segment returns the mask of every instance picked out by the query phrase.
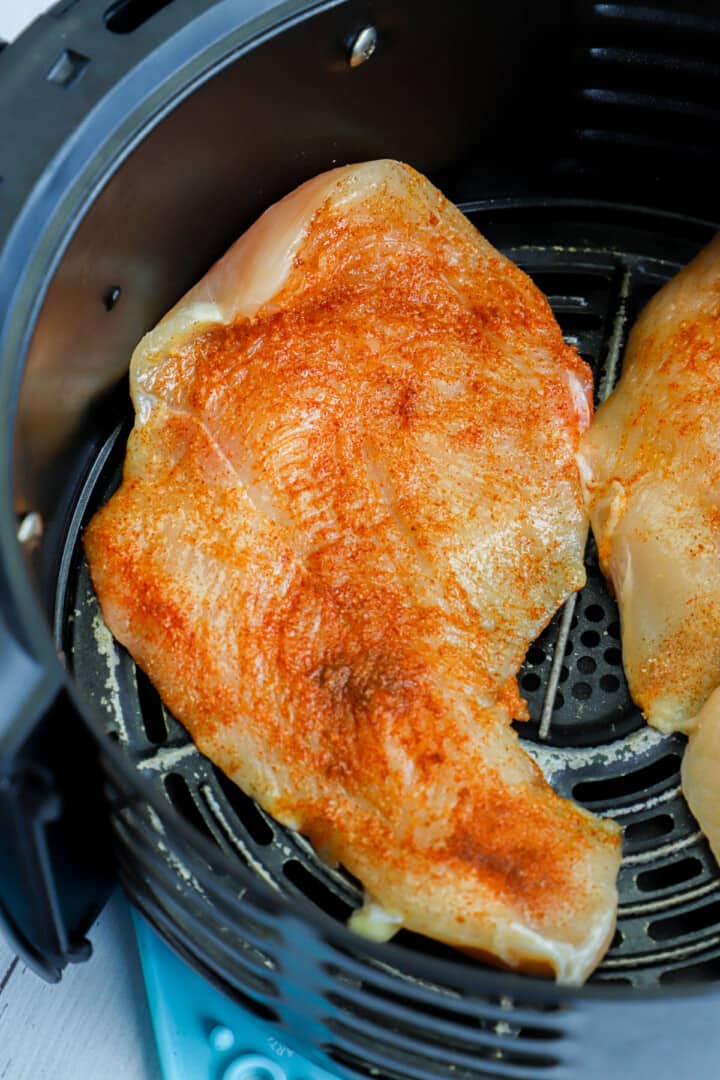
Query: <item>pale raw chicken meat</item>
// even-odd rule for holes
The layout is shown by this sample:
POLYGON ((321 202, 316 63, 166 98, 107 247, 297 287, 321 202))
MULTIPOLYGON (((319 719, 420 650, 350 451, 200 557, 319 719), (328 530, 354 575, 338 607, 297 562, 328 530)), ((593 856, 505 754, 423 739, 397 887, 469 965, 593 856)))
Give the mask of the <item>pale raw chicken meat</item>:
POLYGON ((720 852, 720 699, 713 693, 720 684, 720 357, 720 240, 719 236, 649 302, 631 333, 618 386, 600 410, 582 443, 580 462, 601 562, 618 598, 622 623, 623 660, 631 694, 651 724, 665 732, 680 730, 691 735, 683 766, 683 791, 716 855, 720 852))
POLYGON ((682 780, 683 790, 691 810, 700 823, 716 859, 720 864, 720 689, 716 689, 697 717, 682 763, 682 780))
POLYGON ((630 335, 619 385, 599 411, 582 444, 580 461, 601 562, 618 598, 622 622, 623 661, 631 693, 650 723, 662 730, 687 730, 712 691, 720 684, 720 316, 720 238, 716 240, 650 300, 630 335))
POLYGON ((510 719, 526 715, 514 679, 528 646, 564 599, 582 584, 586 522, 574 454, 591 411, 589 371, 562 337, 545 299, 526 276, 490 246, 433 185, 406 165, 383 160, 334 170, 310 181, 268 211, 136 348, 130 369, 136 415, 121 488, 88 526, 84 543, 106 623, 144 670, 202 751, 277 819, 307 835, 322 855, 347 867, 365 886, 368 901, 350 922, 356 930, 382 939, 405 927, 513 968, 579 982, 593 969, 613 936, 620 830, 556 795, 520 746, 510 719))

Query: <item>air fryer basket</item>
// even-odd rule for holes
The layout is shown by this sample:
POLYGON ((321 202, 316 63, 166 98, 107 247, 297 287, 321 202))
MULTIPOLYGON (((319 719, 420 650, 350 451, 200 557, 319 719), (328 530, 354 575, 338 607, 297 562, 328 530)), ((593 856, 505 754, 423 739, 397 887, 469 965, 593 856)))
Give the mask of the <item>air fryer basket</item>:
MULTIPOLYGON (((37 796, 38 783, 52 785, 52 761, 37 767, 38 737, 74 759, 75 781, 62 787, 60 802, 75 823, 83 809, 75 786, 92 783, 92 758, 72 717, 80 713, 99 747, 118 869, 132 899, 184 957, 258 1016, 278 1024, 304 1054, 348 1077, 449 1078, 605 1076, 615 1060, 629 1077, 666 1076, 680 1061, 692 1076, 713 1076, 706 1056, 720 999, 720 872, 678 790, 683 740, 649 730, 629 699, 621 665, 618 616, 588 543, 588 580, 530 649, 520 679, 533 718, 520 734, 557 789, 626 826, 619 926, 614 945, 587 989, 571 993, 539 980, 494 971, 404 931, 390 945, 372 945, 345 930, 344 919, 361 898, 357 881, 321 862, 303 838, 276 824, 201 757, 130 659, 103 627, 78 542, 83 523, 118 483, 131 418, 124 372, 134 343, 266 205, 307 177, 336 163, 392 155, 425 170, 495 244, 526 268, 549 297, 565 333, 593 367, 598 401, 615 385, 628 328, 646 299, 705 243, 714 231, 720 100, 720 14, 708 16, 709 5, 547 4, 508 0, 504 4, 357 2, 244 3, 240 0, 64 0, 0 57, 0 95, 11 104, 0 120, 0 222, 6 241, 0 266, 2 459, 0 550, 5 571, 3 648, 23 667, 0 744, 48 820, 62 824, 61 810, 37 796), (365 27, 378 36, 370 57, 352 47, 365 27)), ((44 949, 56 966, 84 952, 64 895, 50 903, 56 940, 44 949)), ((50 878, 57 842, 46 829, 44 868, 50 878)), ((83 836, 87 856, 99 859, 103 833, 83 836)), ((0 825, 7 800, 0 768, 0 825)))

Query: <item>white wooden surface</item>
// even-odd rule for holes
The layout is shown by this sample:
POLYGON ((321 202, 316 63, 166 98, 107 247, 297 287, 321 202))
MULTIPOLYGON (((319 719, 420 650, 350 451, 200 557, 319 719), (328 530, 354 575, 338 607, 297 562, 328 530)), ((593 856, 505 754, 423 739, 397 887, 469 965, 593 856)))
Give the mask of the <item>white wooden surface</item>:
POLYGON ((0 936, 0 1080, 151 1080, 161 1080, 138 957, 127 903, 118 891, 101 914, 90 935, 95 951, 89 962, 68 968, 59 984, 47 985, 14 957, 0 936))
POLYGON ((0 38, 11 42, 23 28, 28 24, 39 14, 51 6, 52 0, 0 0, 0 38))

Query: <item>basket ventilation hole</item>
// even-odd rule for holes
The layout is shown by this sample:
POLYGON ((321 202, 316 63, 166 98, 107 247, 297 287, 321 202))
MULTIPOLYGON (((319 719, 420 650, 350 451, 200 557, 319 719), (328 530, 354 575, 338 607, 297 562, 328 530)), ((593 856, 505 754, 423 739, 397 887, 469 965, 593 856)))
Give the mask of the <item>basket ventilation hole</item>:
POLYGON ((261 813, 256 804, 219 770, 215 769, 215 775, 221 788, 231 804, 233 809, 250 836, 258 845, 266 846, 273 842, 274 836, 273 830, 261 813))
POLYGON ((551 298, 551 305, 560 324, 564 335, 568 337, 579 335, 602 326, 602 315, 595 312, 580 309, 568 310, 559 298, 551 298))
POLYGON ((148 740, 154 745, 162 745, 168 737, 168 731, 161 701, 156 691, 145 674, 139 667, 135 671, 140 713, 148 740))
POLYGON ((701 861, 693 856, 658 868, 639 873, 637 877, 637 885, 640 890, 648 892, 671 887, 687 881, 701 873, 703 868, 701 861))
MULTIPOLYGON (((330 991, 328 999, 342 1012, 362 1020, 368 1018, 377 1019, 377 1009, 385 1009, 387 1014, 392 1014, 392 1005, 397 1004, 406 1010, 409 998, 369 981, 358 981, 352 985, 354 990, 363 990, 363 1000, 359 1002, 341 992, 330 991), (371 1009, 367 1008, 366 1001, 370 1003, 371 1009)), ((424 1014, 452 1025, 464 1024, 467 1019, 466 1014, 423 1000, 412 999, 420 1024, 424 1014)), ((565 1032, 560 1027, 524 1025, 520 1027, 513 1024, 513 1038, 535 1040, 556 1041, 566 1038, 565 1032)), ((545 1012, 553 1009, 546 1009, 544 1004, 518 1002, 513 999, 504 998, 499 1001, 489 997, 487 1003, 495 1008, 499 1006, 508 1011, 508 1026, 516 1006, 528 1012, 545 1012)), ((493 1029, 498 1017, 483 1015, 482 1006, 478 1004, 478 1010, 474 1020, 480 1028, 493 1029)), ((328 964, 327 973, 347 985, 353 979, 341 969, 328 964)))
POLYGON ((169 798, 173 806, 188 823, 195 828, 215 844, 215 840, 200 811, 184 778, 176 773, 168 773, 164 779, 165 787, 169 798))
POLYGON ((171 4, 173 0, 121 0, 113 4, 105 11, 104 20, 107 29, 116 34, 127 34, 134 31, 163 9, 171 4))
POLYGON ((648 766, 623 776, 604 779, 582 781, 573 787, 573 796, 578 802, 595 803, 610 801, 620 798, 644 793, 647 789, 677 776, 679 768, 680 758, 678 754, 669 754, 648 766))
POLYGON ((674 827, 674 819, 668 814, 662 814, 651 818, 628 823, 625 828, 625 841, 631 843, 657 839, 672 832, 674 827))
POLYGON ((720 901, 701 907, 683 914, 655 921, 648 928, 648 935, 654 942, 664 942, 699 932, 715 925, 720 921, 720 901))
POLYGON ((328 888, 316 877, 297 859, 290 859, 283 864, 283 872, 286 878, 301 892, 310 900, 333 918, 346 921, 350 915, 353 909, 328 888))
POLYGON ((661 973, 660 980, 661 984, 685 983, 689 981, 696 982, 720 981, 720 958, 715 958, 707 961, 672 969, 661 973))
POLYGON ((278 1024, 282 1021, 277 1011, 265 1002, 261 1002, 240 990, 238 986, 234 985, 232 989, 233 998, 236 1002, 240 1006, 258 1019, 278 1024))
MULTIPOLYGON (((437 1052, 429 1059, 427 1045, 419 1044, 419 1055, 407 1049, 399 1049, 393 1037, 393 1029, 388 1022, 385 1037, 367 1032, 364 1024, 357 1025, 345 1022, 343 1018, 332 1018, 328 1024, 332 1031, 344 1038, 346 1045, 351 1040, 358 1050, 366 1053, 365 1070, 359 1075, 364 1076, 373 1075, 368 1066, 380 1066, 375 1074, 384 1078, 397 1076, 393 1069, 395 1063, 404 1069, 400 1074, 401 1080, 407 1080, 408 1076, 430 1076, 449 1079, 458 1073, 457 1066, 444 1062, 445 1045, 437 1045, 437 1052)), ((547 1068, 554 1069, 560 1064, 559 1058, 550 1052, 524 1049, 522 1040, 506 1037, 502 1052, 502 1061, 507 1066, 522 1067, 535 1070, 547 1068)), ((474 1044, 471 1052, 476 1061, 472 1067, 463 1068, 460 1074, 464 1080, 496 1080, 498 1073, 486 1059, 497 1059, 496 1047, 481 1046, 474 1044)), ((411 1030, 401 1028, 400 1032, 408 1039, 413 1036, 411 1030)), ((514 1068, 511 1075, 516 1076, 514 1068)))

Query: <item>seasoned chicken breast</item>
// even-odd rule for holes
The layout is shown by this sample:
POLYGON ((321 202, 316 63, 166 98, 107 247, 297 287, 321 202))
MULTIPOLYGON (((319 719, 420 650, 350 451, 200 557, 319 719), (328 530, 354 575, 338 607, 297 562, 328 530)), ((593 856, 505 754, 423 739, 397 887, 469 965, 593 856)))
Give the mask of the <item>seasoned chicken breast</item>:
POLYGON ((691 810, 700 824, 716 859, 720 864, 720 689, 716 689, 700 712, 694 725, 682 763, 682 779, 683 791, 691 810))
POLYGON ((616 593, 622 618, 623 661, 632 695, 651 724, 665 731, 688 729, 720 679, 720 428, 717 419, 720 403, 720 237, 669 283, 647 305, 630 335, 619 385, 599 411, 581 446, 581 465, 602 566, 616 593))
POLYGON ((590 375, 576 353, 565 345, 547 302, 524 274, 492 248, 432 185, 406 165, 382 160, 335 170, 310 181, 268 211, 136 348, 130 369, 136 415, 121 487, 86 529, 85 545, 93 580, 109 627, 142 667, 203 752, 279 820, 307 835, 323 855, 345 865, 365 886, 369 900, 351 922, 356 929, 383 938, 403 926, 508 966, 579 982, 593 969, 613 934, 620 841, 618 829, 557 796, 521 749, 510 720, 525 713, 514 678, 528 646, 564 599, 582 584, 586 525, 575 458, 579 438, 590 419, 590 375))
POLYGON ((619 385, 599 411, 582 444, 580 462, 601 562, 618 598, 622 622, 623 661, 632 695, 651 724, 663 731, 681 730, 691 735, 682 768, 683 792, 717 856, 720 852, 720 664, 720 428, 717 419, 720 402, 720 236, 648 302, 630 336, 619 385))

